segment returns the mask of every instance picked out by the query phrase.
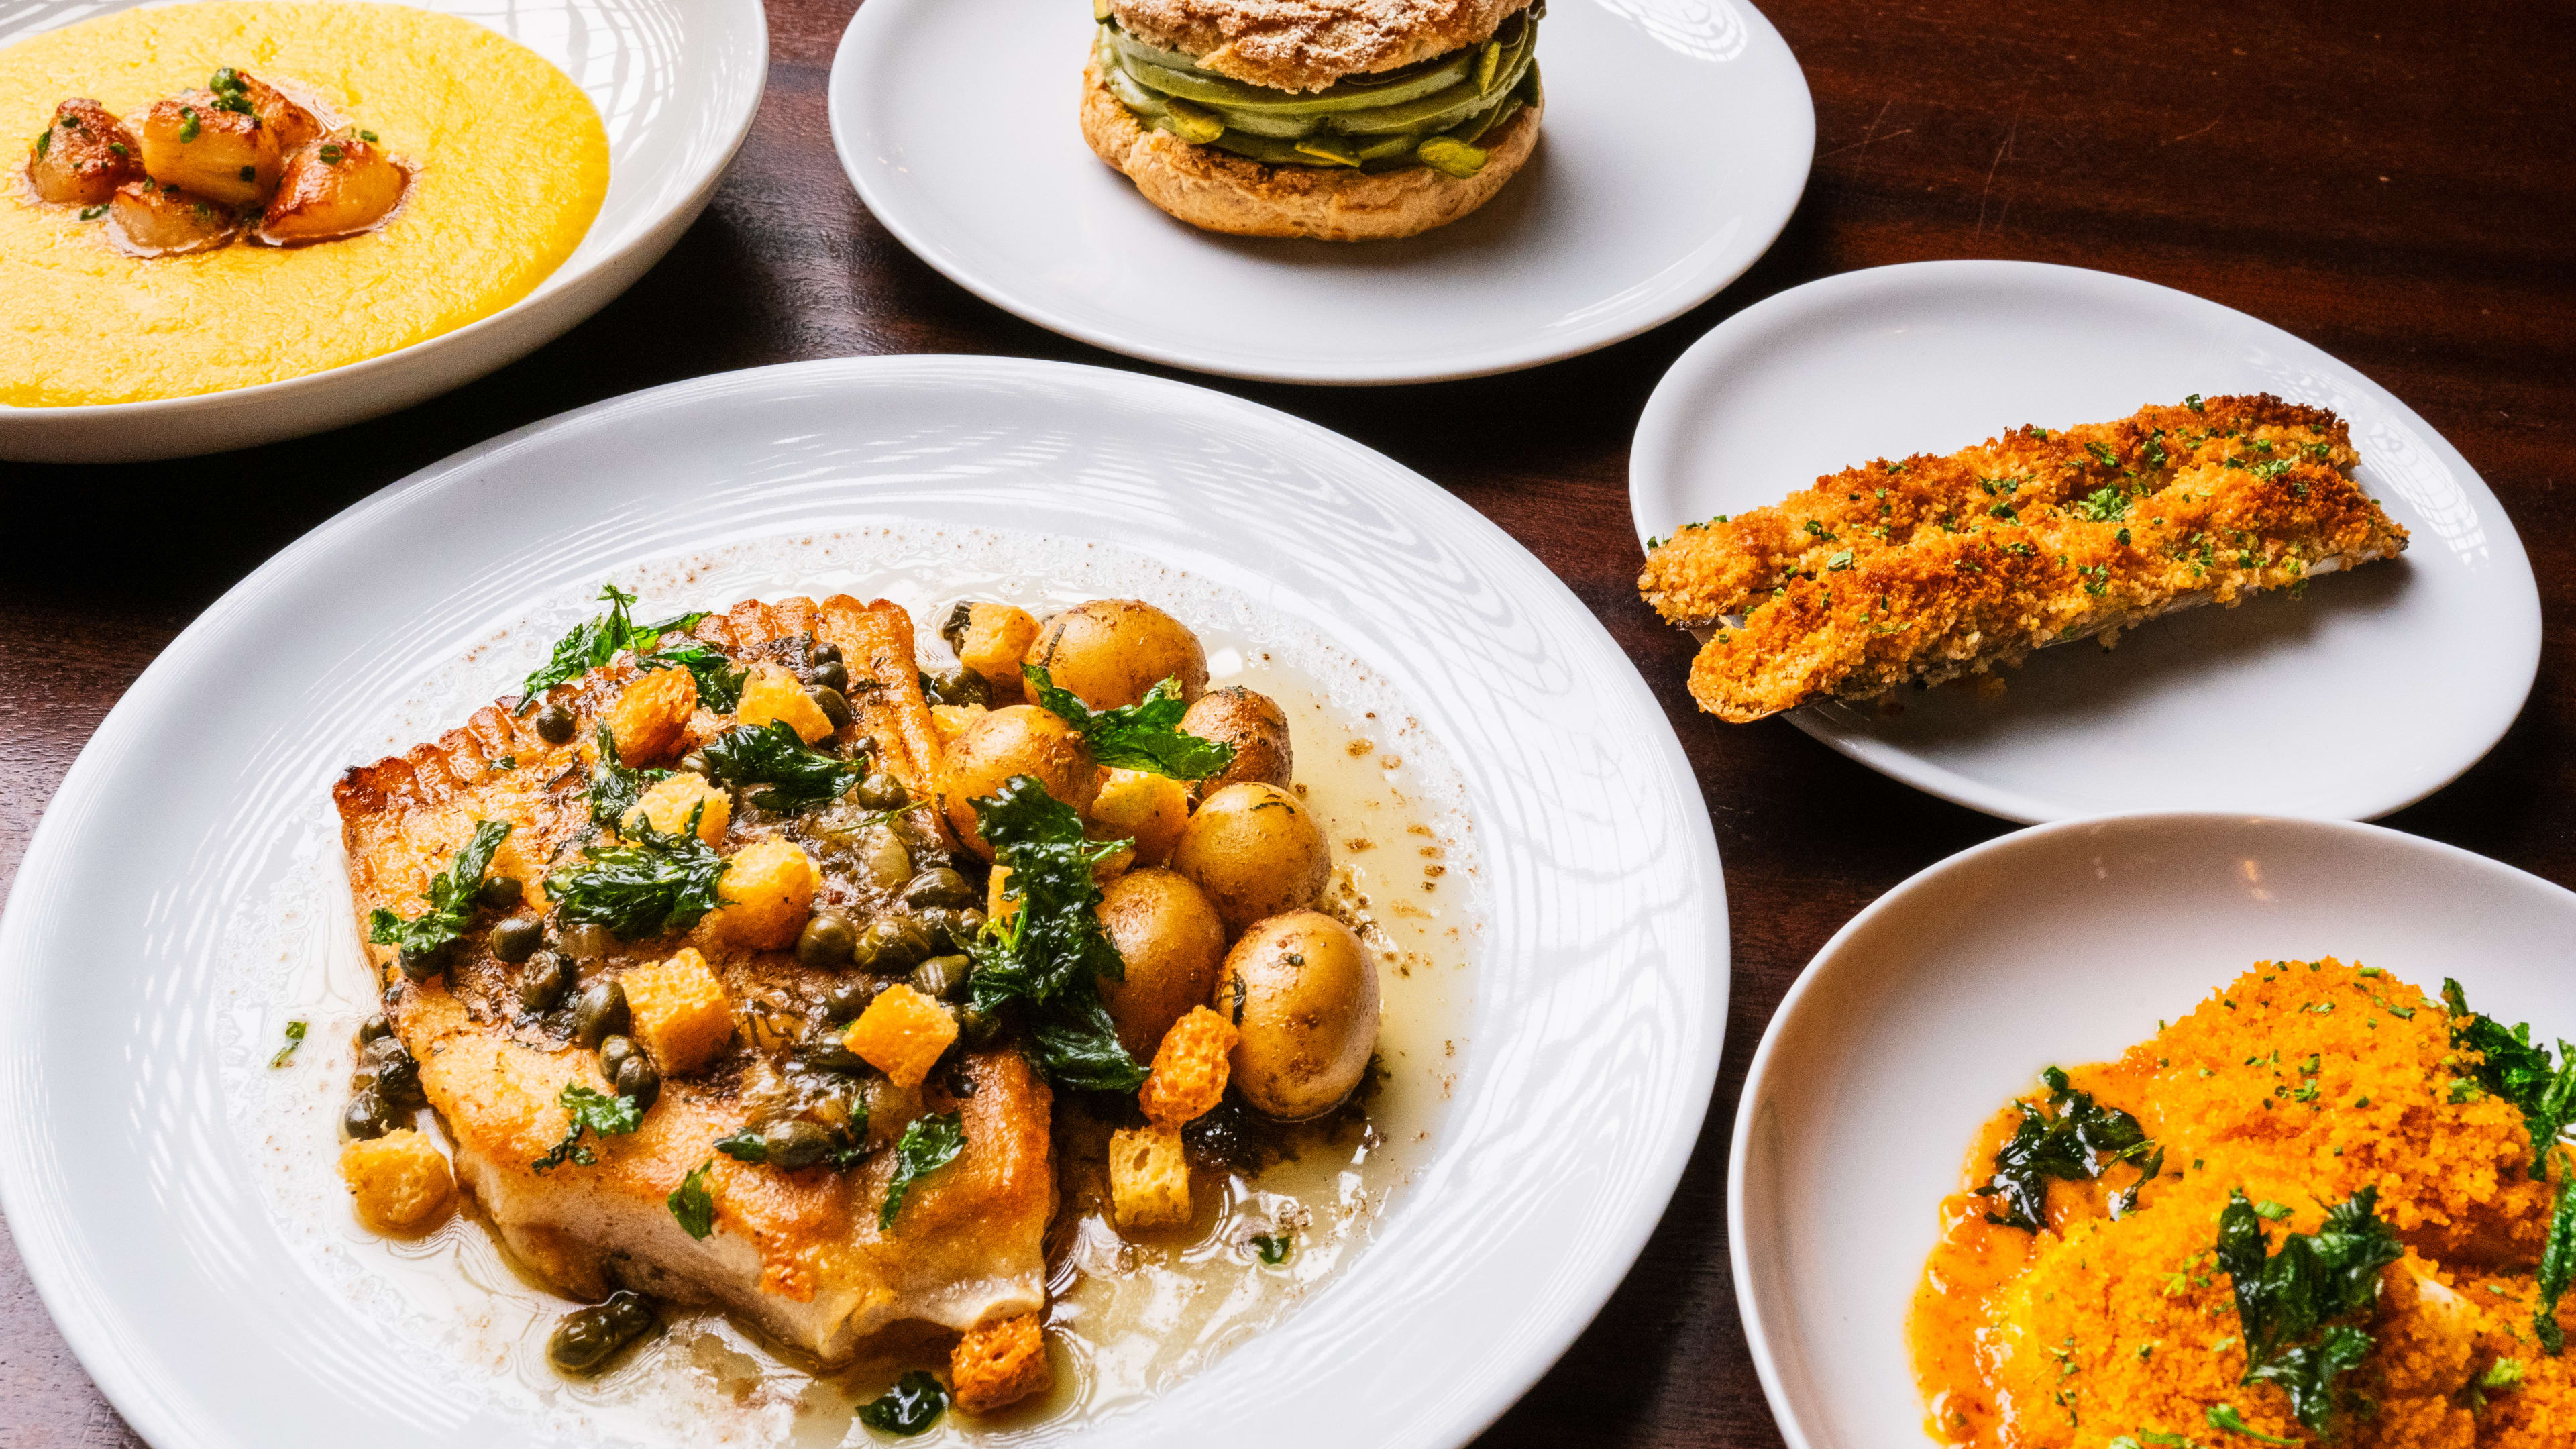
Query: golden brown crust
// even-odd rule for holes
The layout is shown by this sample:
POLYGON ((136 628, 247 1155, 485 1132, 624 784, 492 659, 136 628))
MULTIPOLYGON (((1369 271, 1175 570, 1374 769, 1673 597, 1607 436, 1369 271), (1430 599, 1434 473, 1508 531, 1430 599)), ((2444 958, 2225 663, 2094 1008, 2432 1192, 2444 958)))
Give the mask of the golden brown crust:
POLYGON ((1455 221, 1482 206, 1518 172, 1536 146, 1543 107, 1529 103, 1483 143, 1490 159, 1474 177, 1459 179, 1423 166, 1372 174, 1353 169, 1271 165, 1183 141, 1169 133, 1146 127, 1106 88, 1096 59, 1086 71, 1081 120, 1085 139, 1107 164, 1129 177, 1148 200, 1180 220, 1207 230, 1236 235, 1356 241, 1409 237, 1455 221))
POLYGON ((1528 7, 1530 0, 1111 0, 1112 13, 1125 30, 1151 45, 1192 55, 1201 68, 1245 83, 1289 91, 1319 90, 1349 75, 1383 72, 1488 40, 1506 18, 1528 7))

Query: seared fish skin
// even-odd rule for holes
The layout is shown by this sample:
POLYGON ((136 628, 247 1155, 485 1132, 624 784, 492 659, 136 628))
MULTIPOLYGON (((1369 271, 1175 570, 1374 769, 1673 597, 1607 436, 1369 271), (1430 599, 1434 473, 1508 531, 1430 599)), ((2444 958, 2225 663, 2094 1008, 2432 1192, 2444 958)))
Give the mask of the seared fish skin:
MULTIPOLYGON (((585 1140, 597 1161, 534 1169, 570 1125, 558 1098, 568 1083, 608 1092, 595 1052, 568 1041, 567 1005, 531 1012, 518 994, 525 969, 497 960, 479 933, 460 942, 445 974, 415 983, 394 970, 391 948, 369 946, 394 1031, 418 1062, 421 1088, 454 1139, 456 1170, 518 1256, 567 1291, 595 1298, 613 1281, 685 1301, 723 1303, 818 1359, 845 1359, 867 1335, 900 1320, 923 1320, 961 1331, 1044 1307, 1043 1237, 1055 1197, 1048 1088, 1013 1050, 972 1052, 916 1089, 870 1090, 869 1156, 847 1171, 745 1164, 714 1150, 779 1092, 785 1065, 822 1024, 822 994, 860 973, 804 967, 791 953, 730 947, 704 927, 655 941, 622 942, 578 968, 580 989, 695 946, 720 978, 741 1028, 706 1067, 667 1077, 635 1133, 585 1140), (966 1144, 955 1160, 912 1186, 890 1230, 878 1225, 894 1162, 883 1146, 915 1115, 957 1112, 966 1144), (703 1241, 684 1232, 665 1200, 703 1165, 715 1228, 703 1241)), ((335 787, 359 921, 377 906, 415 915, 425 886, 483 820, 513 822, 490 871, 522 882, 525 911, 544 911, 546 873, 573 863, 593 836, 587 793, 598 731, 643 674, 624 658, 546 693, 580 720, 566 743, 545 742, 528 713, 492 705, 437 741, 347 772, 335 787)), ((920 802, 935 798, 937 737, 920 690, 911 619, 896 604, 840 598, 745 604, 702 621, 693 633, 740 664, 799 664, 814 640, 843 650, 853 721, 836 732, 841 745, 873 740, 875 760, 920 802)), ((862 920, 893 907, 893 887, 848 866, 878 838, 850 802, 784 815, 736 800, 720 851, 783 837, 822 863, 816 903, 862 920)), ((700 704, 648 765, 668 765, 734 722, 700 704)), ((935 811, 917 807, 908 816, 917 854, 936 855, 948 845, 935 811)))
POLYGON ((2200 603, 2221 603, 2404 551, 2408 536, 2348 475, 2356 460, 2345 424, 2330 412, 2257 395, 2148 407, 2124 420, 2061 431, 2026 428, 1945 457, 1922 455, 1845 470, 1774 506, 1689 527, 1650 551, 1639 589, 1668 620, 1713 630, 1693 665, 1690 687, 1704 709, 1738 723, 1830 698, 1868 698, 1904 682, 1930 683, 2200 603))

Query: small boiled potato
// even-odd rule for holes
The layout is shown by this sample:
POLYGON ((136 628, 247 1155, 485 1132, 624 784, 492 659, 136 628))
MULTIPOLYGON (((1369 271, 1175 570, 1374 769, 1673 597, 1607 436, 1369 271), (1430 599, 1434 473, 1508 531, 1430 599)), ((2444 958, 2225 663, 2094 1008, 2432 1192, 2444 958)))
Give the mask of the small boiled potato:
POLYGON ((1287 789, 1293 780, 1293 751, 1285 712, 1271 698, 1242 686, 1226 686, 1203 695, 1185 712, 1179 727, 1186 733, 1234 745, 1235 755, 1226 769, 1207 781, 1204 788, 1211 791, 1225 785, 1250 781, 1287 789))
POLYGON ((1194 1006, 1207 1000, 1225 951, 1226 930, 1205 894, 1189 880, 1169 870, 1146 869, 1124 875, 1106 885, 1097 912, 1104 931, 1126 965, 1124 979, 1099 981, 1101 993, 1122 1045, 1140 1062, 1149 1061, 1170 1027, 1194 1006))
POLYGON ((1106 769, 1090 810, 1093 839, 1131 839, 1134 843, 1134 864, 1159 865, 1168 859, 1185 828, 1189 817, 1187 789, 1178 781, 1144 771, 1106 769))
POLYGON ((980 834, 972 802, 995 795, 1016 776, 1034 776, 1053 798, 1081 813, 1088 811, 1098 790, 1100 772, 1086 743, 1072 727, 1050 712, 1024 704, 992 711, 977 719, 946 748, 940 791, 942 811, 961 841, 989 861, 994 851, 980 834))
POLYGON ((67 98, 58 103, 52 125, 38 137, 27 166, 28 179, 38 198, 47 202, 88 207, 107 203, 118 186, 142 176, 134 139, 118 119, 93 98, 67 98))
POLYGON ((1301 910, 1264 920, 1245 933, 1225 959, 1212 998, 1213 1008, 1233 1022, 1241 1035, 1231 1055, 1231 1083, 1254 1108, 1276 1119, 1295 1121, 1317 1116, 1339 1104, 1360 1084, 1375 1044, 1379 1021, 1378 969, 1370 951, 1346 925, 1319 912, 1301 910))
POLYGON ((1172 868, 1193 881, 1206 893, 1230 932, 1238 932, 1264 918, 1313 905, 1329 881, 1332 861, 1329 845, 1311 812, 1287 791, 1263 782, 1231 784, 1210 793, 1193 815, 1172 855, 1172 868))
POLYGON ((1136 704, 1163 678, 1175 678, 1184 701, 1195 701, 1205 689, 1208 673, 1205 651, 1195 635, 1171 615, 1142 601, 1109 599, 1086 602, 1048 620, 1027 653, 1027 662, 1048 670, 1052 681, 1096 710, 1136 704))
POLYGON ((239 208, 263 203, 278 183, 283 160, 275 135, 254 116, 220 108, 212 92, 194 91, 153 103, 136 128, 143 171, 162 186, 185 191, 219 205, 239 208))
POLYGON ((374 228, 388 217, 403 198, 409 174, 379 145, 346 135, 322 137, 288 155, 277 191, 265 209, 257 236, 270 245, 293 245, 341 238, 374 228))
POLYGON ((1021 698, 1024 682, 1018 671, 1040 629, 1036 619, 1025 611, 1012 605, 970 601, 957 604, 942 632, 964 667, 986 678, 993 698, 1006 703, 1021 698))

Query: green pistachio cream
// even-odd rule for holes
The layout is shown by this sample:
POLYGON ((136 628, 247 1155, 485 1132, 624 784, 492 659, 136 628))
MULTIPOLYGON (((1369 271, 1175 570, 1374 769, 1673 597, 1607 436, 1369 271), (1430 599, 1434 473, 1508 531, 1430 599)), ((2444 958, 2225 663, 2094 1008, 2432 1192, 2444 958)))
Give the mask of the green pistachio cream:
POLYGON ((1208 145, 1268 164, 1388 171, 1421 164, 1459 178, 1472 177, 1488 162, 1480 143, 1541 97, 1534 52, 1539 5, 1510 16, 1490 40, 1399 69, 1347 78, 1317 92, 1292 92, 1249 85, 1200 69, 1191 56, 1147 45, 1105 17, 1098 30, 1097 55, 1106 84, 1142 125, 1166 131, 1191 144, 1208 145))

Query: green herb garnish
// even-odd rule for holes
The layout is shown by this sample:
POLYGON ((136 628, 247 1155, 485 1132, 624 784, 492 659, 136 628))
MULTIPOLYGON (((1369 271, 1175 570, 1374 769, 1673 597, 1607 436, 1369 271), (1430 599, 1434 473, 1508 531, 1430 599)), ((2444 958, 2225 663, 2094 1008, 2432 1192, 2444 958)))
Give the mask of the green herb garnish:
POLYGON ((715 713, 730 713, 738 708, 741 690, 747 678, 747 671, 734 666, 727 654, 701 641, 690 639, 668 649, 656 648, 635 661, 639 670, 678 667, 687 668, 696 679, 699 701, 715 713))
POLYGON ((2046 1219, 2046 1181, 2091 1181, 2116 1162, 2140 1163, 2140 1177, 2123 1200, 2123 1210, 2134 1207, 2137 1187, 2161 1173, 2162 1158, 2133 1114, 2099 1106, 2089 1094, 2072 1091, 2066 1073, 2052 1065, 2042 1073, 2050 1094, 2046 1112, 2025 1102, 2015 1102, 2023 1117, 2010 1140, 1995 1155, 1995 1171, 1985 1193, 2004 1204, 2004 1213, 1986 1215, 1995 1224, 2036 1232, 2046 1219))
POLYGON ((217 108, 248 116, 256 115, 249 100, 244 79, 235 68, 226 67, 216 70, 209 82, 208 89, 215 95, 217 108))
POLYGON ((2369 1186, 2344 1203, 2328 1207, 2324 1226, 2315 1234, 2286 1233, 2278 1253, 2267 1254, 2262 1214, 2239 1188, 2221 1214, 2215 1253, 2220 1269, 2230 1275, 2246 1349, 2245 1383, 2269 1383, 2283 1390, 2298 1421, 2323 1437, 2342 1402, 2335 1380, 2362 1362, 2376 1341, 2350 1320, 2365 1316, 2378 1302, 2381 1269, 2401 1259, 2405 1250, 2387 1224, 2375 1217, 2376 1186, 2369 1186))
POLYGON ((553 1149, 530 1164, 540 1174, 567 1161, 588 1167, 596 1163, 595 1154, 581 1140, 586 1131, 598 1137, 632 1134, 640 1125, 643 1113, 631 1096, 611 1096, 577 1083, 565 1085, 558 1099, 570 1118, 566 1135, 553 1149))
POLYGON ((912 1121, 895 1147, 895 1167, 879 1217, 880 1232, 890 1231, 906 1195, 916 1182, 956 1158, 965 1144, 960 1113, 924 1115, 912 1121))
POLYGON ((54 128, 49 125, 46 129, 40 132, 34 143, 34 154, 39 159, 45 158, 49 153, 51 136, 54 128))
POLYGON ((949 1403, 946 1391, 935 1376, 924 1369, 909 1370, 885 1394, 858 1409, 858 1416, 868 1427, 901 1437, 910 1437, 926 1431, 939 1419, 949 1403))
POLYGON ((379 136, 371 130, 361 130, 357 132, 359 138, 372 144, 379 141, 379 136))
POLYGON ((200 119, 193 108, 182 107, 183 121, 178 138, 182 144, 191 143, 200 134, 201 126, 200 119))
POLYGON ((779 719, 763 725, 734 727, 703 746, 710 777, 729 784, 770 786, 748 798, 758 808, 782 813, 820 806, 840 797, 869 774, 866 761, 847 761, 807 746, 793 727, 779 719))
MULTIPOLYGON (((2473 1086, 2508 1101, 2522 1111, 2535 1155, 2531 1173, 2536 1181, 2549 1182, 2551 1154, 2576 1117, 2576 1045, 2560 1039, 2555 1066, 2547 1048, 2532 1044, 2527 1022, 2508 1030, 2493 1019, 2468 1010, 2460 983, 2446 977, 2441 994, 2450 1014, 2450 1039, 2454 1050, 2476 1051, 2485 1059, 2473 1069, 2473 1086)), ((2534 1328, 2545 1350, 2554 1356, 2564 1351, 2564 1335, 2556 1317, 2558 1305, 2576 1274, 2576 1191, 2570 1191, 2570 1169, 2560 1168, 2551 1225, 2540 1266, 2534 1328)), ((2453 1101, 2467 1097, 2455 1081, 2453 1101)))
POLYGON ((2184 398, 2184 405, 2197 413, 2205 411, 2202 395, 2195 393, 2184 398))
POLYGON ((615 830, 651 785, 669 777, 671 772, 657 769, 632 769, 622 766, 612 731, 603 725, 595 732, 598 755, 587 790, 591 820, 602 828, 615 830))
POLYGON ((345 153, 339 145, 327 144, 318 149, 317 155, 324 164, 337 164, 343 157, 345 153))
POLYGON ((1236 752, 1231 744, 1182 732, 1177 725, 1187 709, 1176 680, 1168 677, 1156 684, 1139 704, 1093 712, 1073 693, 1055 686, 1046 668, 1023 664, 1022 672, 1043 707, 1063 718, 1083 735, 1097 762, 1105 767, 1140 770, 1183 781, 1203 780, 1225 770, 1236 752))
POLYGON ((640 655, 656 648, 663 633, 687 631, 707 615, 702 612, 682 615, 657 624, 635 626, 628 611, 638 598, 608 583, 598 598, 611 603, 610 612, 580 624, 558 641, 548 664, 525 678, 520 714, 533 707, 543 691, 610 663, 620 652, 633 651, 640 655))
POLYGON ((307 1023, 302 1020, 290 1020, 284 1027, 284 1044, 271 1058, 269 1064, 271 1068, 282 1068, 288 1064, 307 1034, 307 1023))
POLYGON ((622 940, 642 940, 689 928, 719 904, 718 884, 729 863, 697 837, 704 806, 702 802, 678 831, 663 834, 641 821, 620 846, 585 848, 579 861, 546 877, 545 893, 558 903, 563 922, 600 924, 622 940))
POLYGON ((703 1240, 713 1232, 715 1205, 706 1184, 707 1175, 712 1165, 711 1159, 688 1173, 665 1201, 676 1222, 694 1239, 703 1240))
POLYGON ((1254 1235, 1249 1240, 1254 1247, 1261 1262, 1267 1265, 1279 1265, 1287 1260, 1293 1244, 1293 1236, 1285 1234, 1272 1235, 1254 1235))
POLYGON ((2258 1440, 2272 1445, 2295 1446, 2300 1441, 2261 1433, 2245 1423, 2237 1409, 2233 1405, 2221 1404, 2209 1408, 2204 1416, 2211 1427, 2258 1440))
POLYGON ((969 982, 972 1008, 990 1014, 1018 1001, 1027 1008, 1032 1055, 1055 1084, 1075 1089, 1133 1092, 1148 1074, 1122 1047, 1098 992, 1100 978, 1124 979, 1124 960, 1102 932, 1096 910, 1101 898, 1091 868, 1130 843, 1085 840, 1081 818, 1031 777, 1019 775, 993 796, 974 802, 980 832, 995 848, 995 861, 1010 870, 1004 892, 1020 906, 1007 920, 990 921, 969 949, 978 965, 969 982))
POLYGON ((478 892, 496 849, 514 828, 510 821, 477 821, 475 833, 454 857, 449 870, 432 878, 426 894, 428 908, 408 921, 381 907, 370 915, 370 942, 414 953, 431 952, 461 937, 470 926, 478 892))
POLYGON ((2127 493, 2119 486, 2108 486, 2094 491, 2076 503, 2073 510, 2079 518, 2097 522, 2115 522, 2125 518, 2131 506, 2131 501, 2127 493))
POLYGON ((100 204, 81 208, 78 214, 80 220, 85 221, 95 220, 107 213, 108 207, 104 204, 100 204))
POLYGON ((765 1164, 769 1158, 763 1134, 755 1128, 747 1127, 720 1139, 713 1144, 716 1150, 738 1161, 754 1164, 765 1164))

